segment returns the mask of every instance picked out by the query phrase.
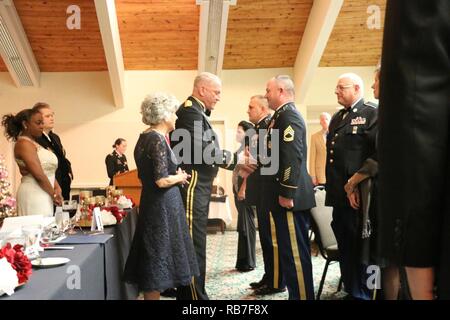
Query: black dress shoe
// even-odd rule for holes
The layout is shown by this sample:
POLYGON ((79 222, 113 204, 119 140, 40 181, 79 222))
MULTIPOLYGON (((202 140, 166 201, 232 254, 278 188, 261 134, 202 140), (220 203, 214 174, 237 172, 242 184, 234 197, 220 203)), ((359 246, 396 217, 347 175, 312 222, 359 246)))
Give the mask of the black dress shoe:
POLYGON ((159 295, 166 297, 172 297, 172 298, 176 297, 176 294, 177 292, 175 288, 170 288, 160 293, 162 294, 159 295))
POLYGON ((286 288, 275 288, 265 285, 259 288, 254 291, 254 295, 266 295, 279 293, 287 291, 286 290, 286 288))
POLYGON ((236 270, 238 270, 240 272, 246 272, 253 271, 254 269, 254 267, 237 267, 236 270))
POLYGON ((253 289, 257 289, 260 288, 265 285, 265 279, 263 278, 258 282, 254 282, 250 283, 250 287, 253 289))

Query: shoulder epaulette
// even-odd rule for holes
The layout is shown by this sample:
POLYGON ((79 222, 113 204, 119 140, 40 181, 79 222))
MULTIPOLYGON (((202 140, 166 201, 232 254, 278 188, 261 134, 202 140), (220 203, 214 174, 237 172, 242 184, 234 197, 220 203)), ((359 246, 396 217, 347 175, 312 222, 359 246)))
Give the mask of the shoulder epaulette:
POLYGON ((365 103, 364 101, 364 105, 369 106, 373 108, 378 108, 378 104, 375 103, 370 101, 366 101, 365 103))

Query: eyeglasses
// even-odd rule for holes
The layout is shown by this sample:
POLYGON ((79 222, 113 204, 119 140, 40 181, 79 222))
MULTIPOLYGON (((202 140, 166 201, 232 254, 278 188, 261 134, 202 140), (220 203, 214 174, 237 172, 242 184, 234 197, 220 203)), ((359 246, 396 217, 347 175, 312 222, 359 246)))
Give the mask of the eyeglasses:
POLYGON ((354 86, 354 84, 349 84, 347 85, 337 85, 335 89, 338 91, 345 91, 343 90, 354 86))

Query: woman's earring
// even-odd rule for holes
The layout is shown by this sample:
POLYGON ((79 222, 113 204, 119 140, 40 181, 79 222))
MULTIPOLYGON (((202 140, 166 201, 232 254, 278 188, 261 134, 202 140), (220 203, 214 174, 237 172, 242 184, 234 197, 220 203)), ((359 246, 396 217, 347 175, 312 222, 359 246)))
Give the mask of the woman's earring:
POLYGON ((27 130, 27 126, 25 125, 24 124, 24 129, 27 130))

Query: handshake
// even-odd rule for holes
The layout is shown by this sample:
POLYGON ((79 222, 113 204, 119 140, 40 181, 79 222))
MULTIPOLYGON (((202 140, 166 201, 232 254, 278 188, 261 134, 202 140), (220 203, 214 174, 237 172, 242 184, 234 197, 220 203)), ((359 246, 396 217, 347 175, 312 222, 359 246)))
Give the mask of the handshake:
POLYGON ((257 163, 256 159, 253 158, 249 151, 249 147, 246 147, 244 151, 242 153, 238 154, 237 169, 239 174, 242 178, 246 178, 256 170, 258 166, 257 163))

